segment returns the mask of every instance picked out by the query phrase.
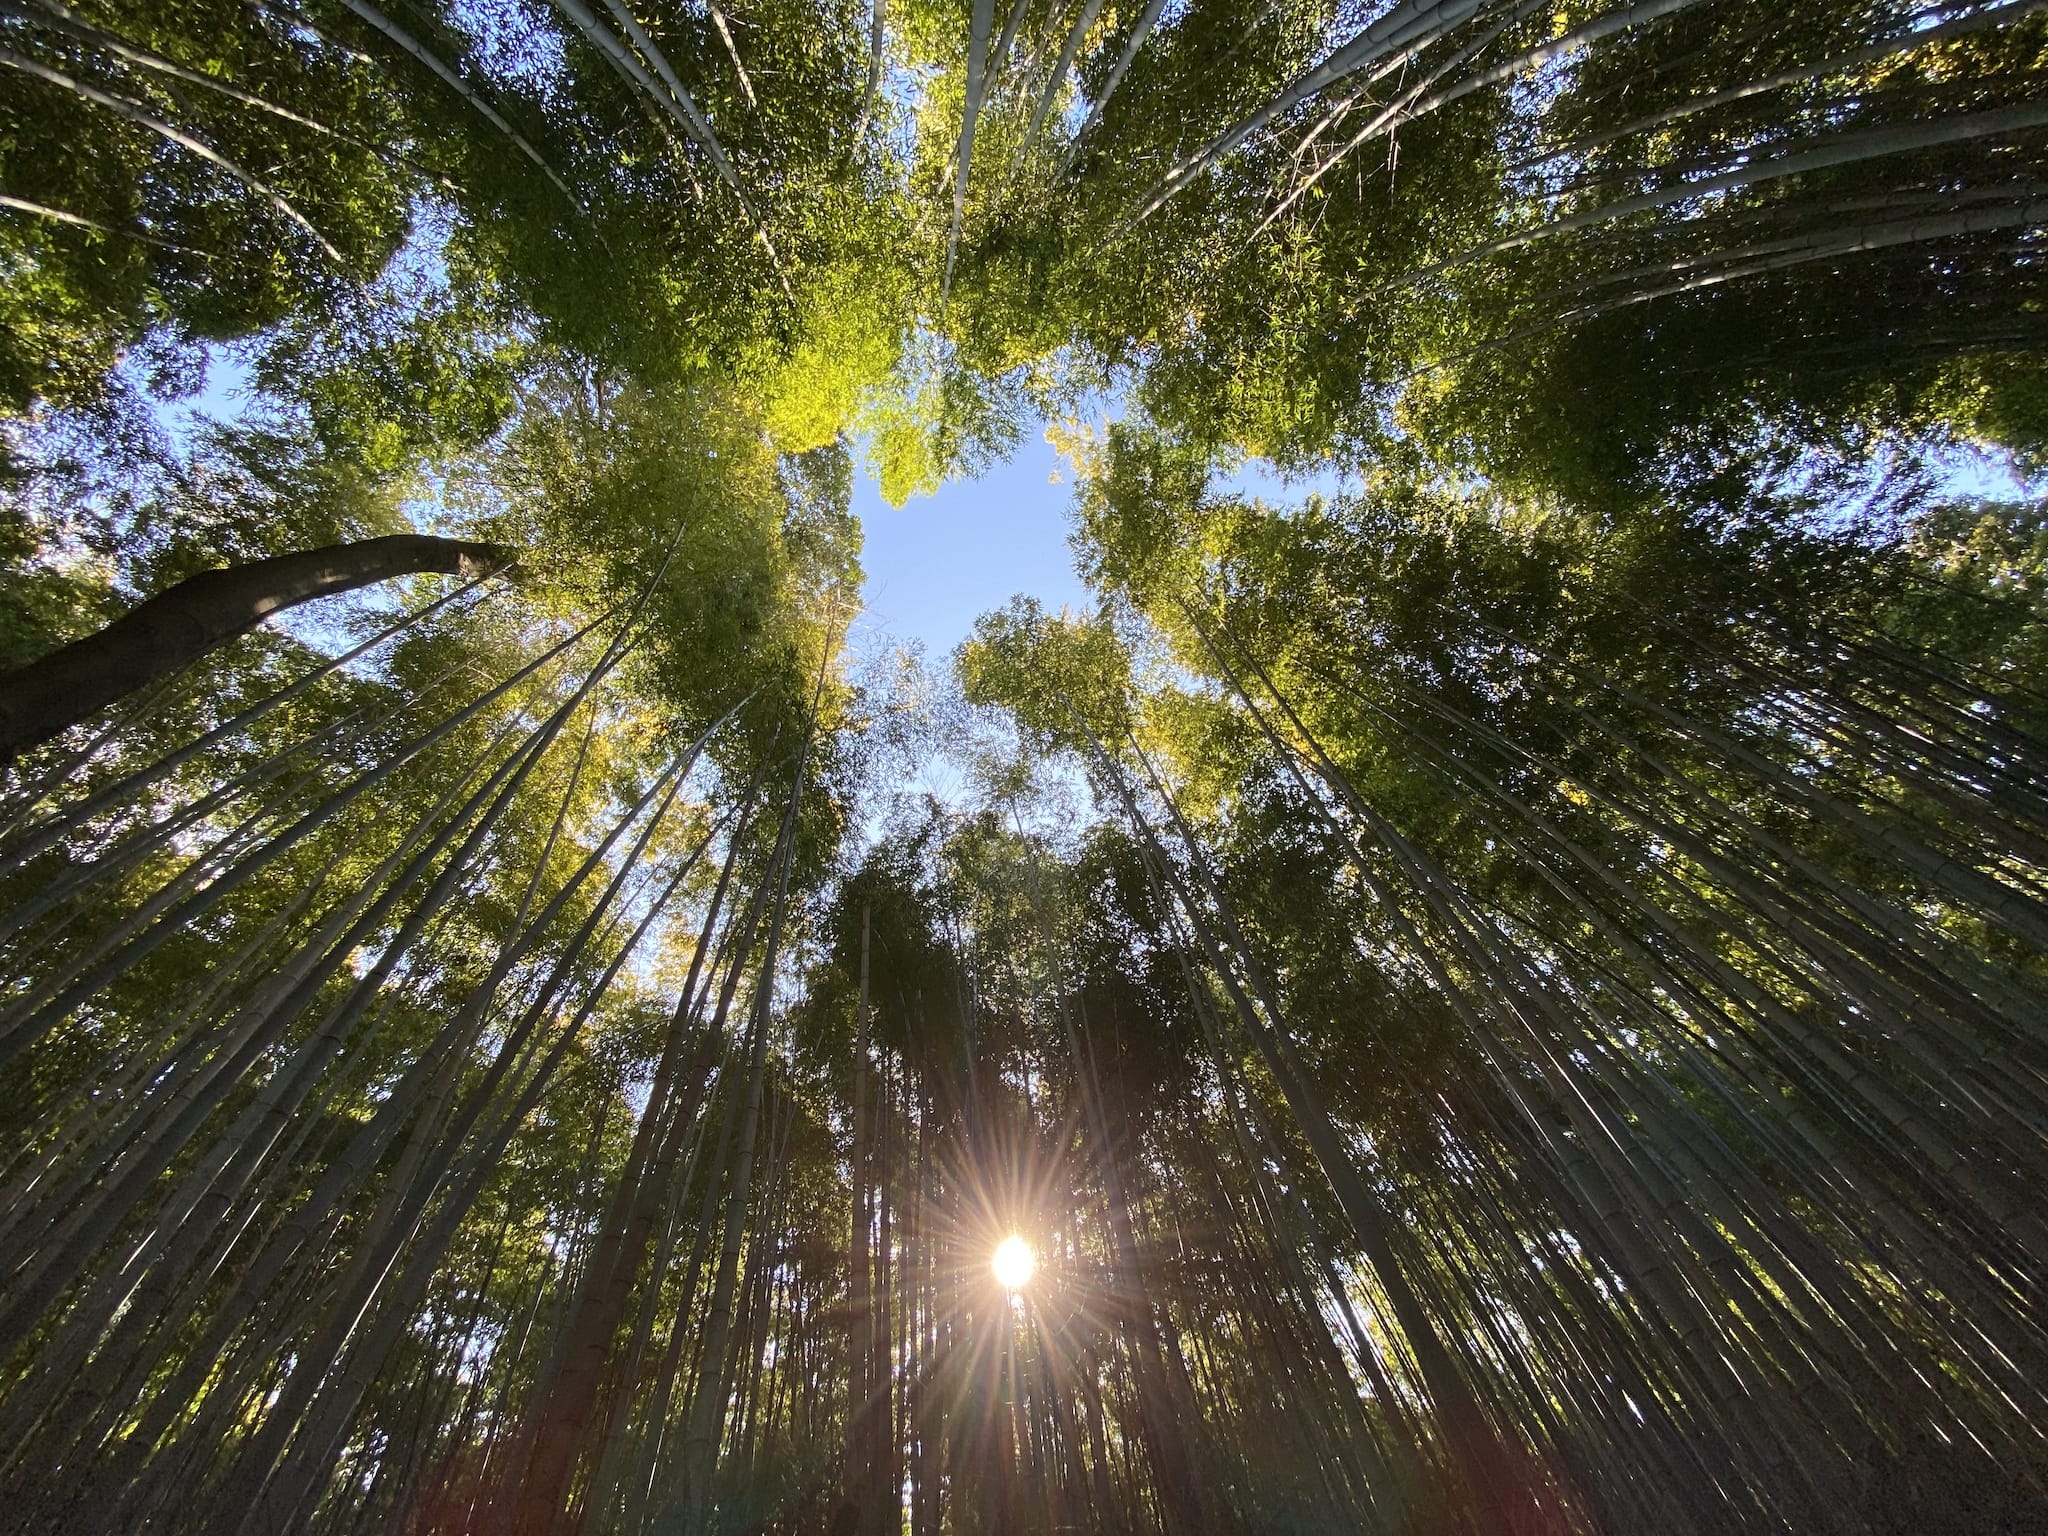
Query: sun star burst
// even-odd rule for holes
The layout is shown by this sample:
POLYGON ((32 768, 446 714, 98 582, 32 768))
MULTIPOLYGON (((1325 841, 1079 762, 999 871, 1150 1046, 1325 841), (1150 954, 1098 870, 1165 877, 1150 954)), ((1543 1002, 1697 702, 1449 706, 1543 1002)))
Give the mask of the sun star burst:
POLYGON ((994 1252, 991 1265, 996 1281, 1012 1293, 1022 1290, 1031 1278, 1035 1267, 1035 1256, 1029 1244, 1020 1236, 1012 1234, 1000 1242, 994 1252))

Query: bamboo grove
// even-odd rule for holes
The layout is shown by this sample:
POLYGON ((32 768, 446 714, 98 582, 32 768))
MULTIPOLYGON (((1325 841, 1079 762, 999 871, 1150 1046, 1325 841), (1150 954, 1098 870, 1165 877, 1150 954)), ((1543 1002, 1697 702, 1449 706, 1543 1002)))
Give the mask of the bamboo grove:
POLYGON ((2025 1532, 2048 1519, 2048 522, 2041 230, 2048 224, 2048 8, 2034 0, 1358 0, 0 0, 0 1526, 9 1531, 462 1536, 1300 1532, 2025 1532), (991 469, 1040 429, 1064 454, 1085 614, 1017 597, 944 659, 877 644, 861 613, 860 475, 894 503, 991 469))

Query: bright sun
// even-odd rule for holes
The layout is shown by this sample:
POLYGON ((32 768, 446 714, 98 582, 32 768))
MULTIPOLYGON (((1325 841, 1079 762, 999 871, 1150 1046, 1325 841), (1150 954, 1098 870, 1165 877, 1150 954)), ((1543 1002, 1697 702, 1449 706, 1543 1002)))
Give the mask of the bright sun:
POLYGON ((1013 1234, 1002 1241, 995 1249, 992 1260, 992 1269, 997 1282, 1011 1292, 1018 1292, 1029 1282, 1035 1267, 1035 1257, 1029 1244, 1020 1236, 1013 1234))

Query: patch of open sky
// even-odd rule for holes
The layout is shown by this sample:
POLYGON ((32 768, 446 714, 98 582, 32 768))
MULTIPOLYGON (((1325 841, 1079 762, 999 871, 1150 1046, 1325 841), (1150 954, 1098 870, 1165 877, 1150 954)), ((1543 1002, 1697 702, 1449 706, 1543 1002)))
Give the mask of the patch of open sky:
POLYGON ((203 384, 195 394, 181 399, 152 401, 157 422, 182 446, 189 446, 193 437, 210 424, 234 424, 245 413, 254 375, 248 363, 232 349, 217 345, 208 347, 203 384))
POLYGON ((897 509, 883 501, 873 478, 863 475, 854 489, 853 510, 864 528, 865 612, 856 625, 860 640, 880 634, 901 643, 920 642, 931 664, 940 666, 969 634, 976 618, 1021 594, 1038 598, 1051 612, 1066 607, 1091 611, 1095 600, 1076 570, 1069 535, 1070 470, 1040 432, 1033 432, 1011 458, 974 480, 952 482, 897 509))
MULTIPOLYGON (((1038 599, 1049 612, 1094 610, 1095 598, 1078 572, 1069 540, 1072 470, 1035 424, 1016 453, 976 479, 951 482, 898 508, 883 502, 874 478, 862 473, 853 492, 853 508, 863 527, 864 611, 852 628, 848 645, 863 658, 901 646, 919 654, 936 687, 951 688, 951 656, 969 636, 976 619, 1022 595, 1038 599)), ((969 759, 977 745, 963 739, 921 756, 895 791, 961 810, 974 796, 969 759)), ((1060 822, 1077 814, 1074 807, 1059 802, 1087 799, 1075 773, 1063 768, 1050 772, 1052 795, 1038 797, 1060 822)), ((871 843, 886 830, 879 814, 862 829, 871 843)))

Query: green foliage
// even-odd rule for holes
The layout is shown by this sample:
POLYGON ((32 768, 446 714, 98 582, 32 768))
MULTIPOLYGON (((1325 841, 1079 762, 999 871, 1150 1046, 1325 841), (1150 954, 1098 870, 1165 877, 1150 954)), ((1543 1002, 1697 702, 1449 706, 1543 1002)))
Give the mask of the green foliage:
POLYGON ((1044 746, 1086 752, 1090 744, 1103 738, 1116 742, 1125 721, 1125 703, 1130 691, 1130 663, 1115 632, 1108 624, 1066 614, 1048 616, 1035 598, 1019 597, 1006 609, 982 616, 960 656, 959 669, 965 695, 973 703, 999 705, 1044 746))
POLYGON ((0 410, 21 411, 35 398, 78 401, 148 328, 163 325, 202 341, 242 337, 373 275, 407 233, 410 180, 380 149, 398 127, 392 101, 332 43, 273 14, 254 24, 232 3, 55 12, 38 7, 9 13, 9 46, 43 74, 13 65, 0 117, 0 184, 42 213, 9 207, 2 231, 9 306, 22 306, 0 357, 0 410), (259 97, 293 116, 253 110, 226 90, 259 97))
POLYGON ((1730 0, 1658 6, 748 0, 732 5, 19 0, 0 13, 0 667, 26 662, 194 572, 405 529, 490 540, 516 563, 469 592, 420 576, 264 627, 10 771, 0 812, 1 1495, 37 1529, 564 1531, 1514 1531, 2016 1529, 2042 1505, 2041 1176, 2048 529, 2038 502, 1954 495, 1952 463, 2048 464, 2038 200, 2048 20, 2035 8, 1730 0), (848 657, 862 578, 855 475, 896 504, 999 464, 1042 419, 1078 473, 1072 517, 1093 611, 988 613, 941 678, 913 652, 848 657), (990 1289, 988 1248, 1013 1231, 1038 1245, 1048 1281, 1024 1299, 990 1289), (231 421, 176 418, 222 360, 250 380, 231 421), (1282 499, 1227 488, 1253 458, 1328 488, 1282 499))

